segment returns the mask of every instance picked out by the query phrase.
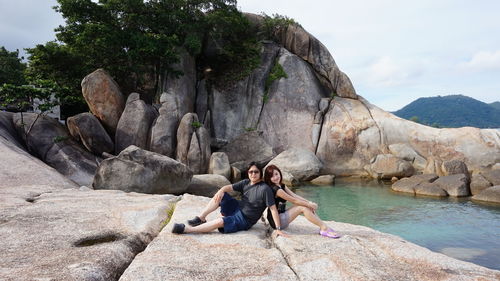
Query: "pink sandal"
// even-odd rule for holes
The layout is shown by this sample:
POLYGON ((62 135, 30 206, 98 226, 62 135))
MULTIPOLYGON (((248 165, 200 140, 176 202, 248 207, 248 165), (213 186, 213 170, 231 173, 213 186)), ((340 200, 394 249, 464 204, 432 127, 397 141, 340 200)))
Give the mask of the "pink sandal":
POLYGON ((333 229, 329 228, 325 231, 320 230, 319 234, 322 236, 330 238, 336 239, 341 237, 341 235, 337 234, 333 229))

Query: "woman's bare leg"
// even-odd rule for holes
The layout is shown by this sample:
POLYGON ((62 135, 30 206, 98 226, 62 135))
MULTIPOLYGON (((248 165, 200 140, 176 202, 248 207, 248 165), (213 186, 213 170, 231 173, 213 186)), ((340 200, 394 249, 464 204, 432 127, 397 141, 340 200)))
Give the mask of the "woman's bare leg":
POLYGON ((328 226, 310 209, 306 207, 302 206, 294 206, 287 210, 288 213, 289 211, 289 223, 293 221, 298 215, 303 214, 306 218, 307 220, 321 228, 319 229, 323 231, 328 230, 328 226))
POLYGON ((185 226, 184 233, 203 233, 210 232, 216 229, 220 228, 224 226, 224 223, 222 218, 217 218, 219 219, 212 220, 194 227, 187 225, 185 226))

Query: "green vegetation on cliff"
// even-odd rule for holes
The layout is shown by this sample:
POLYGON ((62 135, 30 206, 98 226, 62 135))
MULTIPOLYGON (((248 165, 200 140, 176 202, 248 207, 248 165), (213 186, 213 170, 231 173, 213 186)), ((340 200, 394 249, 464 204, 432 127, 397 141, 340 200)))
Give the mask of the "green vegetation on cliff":
POLYGON ((460 127, 469 126, 481 128, 500 128, 500 110, 490 105, 466 96, 460 95, 451 95, 449 96, 442 96, 423 98, 418 99, 397 111, 393 113, 400 117, 420 123, 437 127, 460 127))

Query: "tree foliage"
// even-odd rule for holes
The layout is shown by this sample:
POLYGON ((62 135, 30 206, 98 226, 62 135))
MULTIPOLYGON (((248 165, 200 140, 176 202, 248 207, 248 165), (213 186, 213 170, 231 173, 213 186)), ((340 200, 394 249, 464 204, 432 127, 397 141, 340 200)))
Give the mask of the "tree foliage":
POLYGON ((24 70, 26 67, 24 63, 23 64, 20 57, 19 59, 19 54, 18 50, 11 52, 7 50, 2 46, 0 49, 0 85, 5 84, 21 85, 25 83, 24 76, 24 70))
POLYGON ((259 61, 259 49, 255 35, 251 36, 248 20, 236 9, 236 0, 97 0, 59 0, 55 10, 63 15, 65 24, 56 28, 57 41, 49 42, 28 50, 29 58, 28 75, 33 79, 50 80, 70 92, 63 100, 63 104, 82 103, 80 88, 80 83, 84 76, 98 68, 104 68, 114 77, 125 93, 136 91, 149 98, 157 93, 161 77, 166 73, 183 74, 173 67, 178 60, 181 49, 185 49, 199 61, 200 68, 211 68, 216 77, 235 79, 257 66, 259 61), (215 53, 203 52, 211 42, 216 42, 215 53))

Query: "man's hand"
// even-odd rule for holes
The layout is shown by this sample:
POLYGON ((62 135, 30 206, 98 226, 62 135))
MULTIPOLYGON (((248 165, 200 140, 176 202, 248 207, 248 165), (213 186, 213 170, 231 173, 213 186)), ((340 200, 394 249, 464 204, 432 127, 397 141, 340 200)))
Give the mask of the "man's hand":
POLYGON ((213 196, 214 201, 218 204, 220 204, 221 201, 223 197, 225 192, 220 190, 213 196))

